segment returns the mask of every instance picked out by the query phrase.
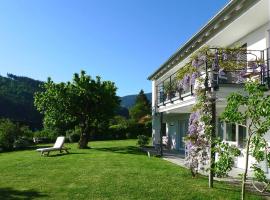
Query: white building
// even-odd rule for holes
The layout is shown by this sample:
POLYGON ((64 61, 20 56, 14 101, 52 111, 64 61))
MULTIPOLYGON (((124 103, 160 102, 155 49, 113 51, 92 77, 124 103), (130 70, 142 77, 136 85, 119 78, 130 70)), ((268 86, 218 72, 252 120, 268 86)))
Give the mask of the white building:
MULTIPOLYGON (((267 73, 261 76, 262 82, 266 84, 269 77, 270 39, 270 0, 232 0, 197 33, 188 41, 151 75, 147 78, 152 81, 152 98, 153 112, 152 133, 154 145, 160 143, 160 133, 168 139, 169 148, 184 154, 185 150, 184 138, 187 133, 189 116, 192 106, 195 102, 191 88, 181 93, 175 91, 173 95, 167 99, 164 94, 164 85, 173 80, 178 70, 185 65, 192 53, 193 53, 201 47, 206 45, 210 47, 230 47, 236 44, 242 46, 247 49, 246 59, 251 60, 254 56, 265 61, 267 68, 267 73), (162 118, 160 117, 162 112, 162 118)), ((240 85, 235 83, 234 74, 229 72, 225 72, 227 77, 225 81, 220 78, 218 82, 218 88, 216 92, 218 100, 216 104, 216 111, 217 119, 224 110, 226 103, 226 97, 232 92, 243 89, 240 85)), ((242 147, 246 133, 246 128, 244 125, 232 124, 226 124, 217 120, 217 134, 223 138, 223 140, 236 145, 242 147)), ((244 168, 244 159, 241 155, 236 162, 236 166, 240 168, 244 168)), ((270 142, 270 132, 267 136, 270 142)))

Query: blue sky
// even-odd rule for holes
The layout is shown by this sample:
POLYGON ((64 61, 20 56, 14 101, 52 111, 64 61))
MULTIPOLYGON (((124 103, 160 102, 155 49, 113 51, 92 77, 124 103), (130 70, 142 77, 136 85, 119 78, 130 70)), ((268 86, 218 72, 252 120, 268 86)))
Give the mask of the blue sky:
POLYGON ((50 76, 56 82, 71 80, 73 73, 78 72, 82 69, 92 76, 100 75, 105 80, 115 81, 120 96, 138 93, 141 88, 147 92, 151 92, 151 82, 146 78, 163 63, 183 44, 194 34, 228 2, 228 0, 113 0, 0 0, 0 74, 5 76, 8 72, 41 80, 45 80, 50 76))

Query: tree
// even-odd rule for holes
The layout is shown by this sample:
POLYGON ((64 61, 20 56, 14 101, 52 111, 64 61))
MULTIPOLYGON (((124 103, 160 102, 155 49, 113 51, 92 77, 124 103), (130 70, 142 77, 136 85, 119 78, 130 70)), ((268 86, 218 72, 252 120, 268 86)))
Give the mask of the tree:
POLYGON ((117 89, 112 81, 101 81, 100 77, 93 79, 83 71, 79 74, 75 73, 72 81, 65 83, 55 83, 49 78, 47 82, 44 85, 44 91, 36 93, 35 98, 35 104, 37 108, 44 116, 44 125, 50 127, 54 127, 64 131, 75 127, 76 126, 80 126, 82 131, 79 142, 79 148, 87 148, 90 134, 98 130, 99 125, 107 122, 115 115, 115 111, 118 107, 120 102, 116 92, 117 89))
MULTIPOLYGON (((238 93, 234 93, 229 96, 227 105, 223 114, 222 113, 222 117, 225 121, 233 123, 246 124, 247 122, 247 132, 245 156, 245 169, 242 175, 242 187, 241 200, 245 199, 245 192, 247 176, 248 165, 249 161, 249 156, 251 155, 255 158, 258 163, 266 159, 269 167, 270 165, 270 155, 268 151, 267 152, 268 147, 267 142, 264 137, 266 133, 270 127, 270 96, 264 94, 265 89, 257 82, 250 82, 245 83, 245 94, 238 93)), ((258 164, 251 165, 252 166, 256 180, 262 182, 269 183, 266 178, 265 174, 258 164)))
POLYGON ((130 113, 130 117, 136 121, 138 121, 143 117, 151 114, 151 105, 145 94, 143 90, 141 90, 136 98, 134 106, 130 108, 129 113, 130 113))

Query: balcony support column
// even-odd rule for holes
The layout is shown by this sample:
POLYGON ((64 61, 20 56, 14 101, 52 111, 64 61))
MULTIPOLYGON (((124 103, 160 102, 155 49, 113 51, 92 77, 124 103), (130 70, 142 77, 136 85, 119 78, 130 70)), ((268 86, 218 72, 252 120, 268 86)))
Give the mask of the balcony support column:
MULTIPOLYGON (((215 150, 214 152, 215 145, 215 141, 214 143, 215 138, 215 134, 216 118, 216 97, 214 85, 214 78, 213 69, 212 67, 210 73, 210 78, 209 75, 209 68, 207 60, 205 62, 206 73, 205 82, 205 91, 207 96, 208 94, 210 99, 211 105, 211 114, 212 116, 211 121, 212 129, 211 134, 209 140, 209 148, 210 146, 209 153, 209 188, 213 188, 214 179, 215 173, 214 175, 215 156, 215 150), (209 78, 211 82, 209 87, 209 78)), ((206 53, 206 58, 207 56, 207 51, 206 53)))
POLYGON ((163 116, 163 112, 160 112, 160 153, 159 151, 161 158, 163 155, 163 140, 162 142, 163 135, 162 130, 163 116))
POLYGON ((215 173, 214 175, 215 159, 215 150, 214 152, 215 146, 215 140, 214 142, 216 135, 215 131, 216 129, 216 97, 215 93, 214 88, 211 88, 211 111, 212 117, 211 121, 212 129, 210 139, 210 162, 209 179, 209 188, 213 188, 213 184, 215 173))

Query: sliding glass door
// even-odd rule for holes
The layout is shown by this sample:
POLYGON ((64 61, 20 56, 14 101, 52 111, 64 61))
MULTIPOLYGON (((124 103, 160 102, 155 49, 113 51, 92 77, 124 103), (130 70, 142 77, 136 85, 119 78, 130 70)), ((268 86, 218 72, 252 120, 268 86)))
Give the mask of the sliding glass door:
POLYGON ((180 120, 179 123, 179 134, 180 132, 179 137, 179 150, 185 150, 185 139, 184 141, 186 134, 187 136, 188 128, 188 119, 184 119, 186 120, 180 120))

